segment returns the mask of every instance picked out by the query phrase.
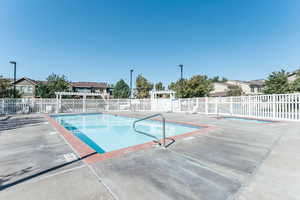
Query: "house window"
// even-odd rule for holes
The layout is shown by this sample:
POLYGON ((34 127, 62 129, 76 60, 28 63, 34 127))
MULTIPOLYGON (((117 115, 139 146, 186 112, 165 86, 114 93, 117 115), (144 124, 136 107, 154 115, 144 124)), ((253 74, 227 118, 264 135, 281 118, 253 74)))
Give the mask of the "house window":
POLYGON ((253 87, 251 87, 251 92, 254 93, 255 92, 255 88, 253 87))
POLYGON ((33 87, 32 86, 28 86, 27 88, 27 92, 30 93, 34 92, 33 91, 33 87))
POLYGON ((259 92, 261 92, 261 87, 258 87, 257 90, 259 92))
POLYGON ((20 86, 20 92, 23 93, 25 92, 25 86, 20 86))

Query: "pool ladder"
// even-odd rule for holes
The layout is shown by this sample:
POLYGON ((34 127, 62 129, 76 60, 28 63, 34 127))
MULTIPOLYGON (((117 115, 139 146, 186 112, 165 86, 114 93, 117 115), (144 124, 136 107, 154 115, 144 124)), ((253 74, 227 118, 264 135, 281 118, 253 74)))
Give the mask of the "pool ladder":
POLYGON ((160 113, 152 115, 143 118, 141 119, 135 120, 133 123, 133 128, 135 132, 151 137, 155 139, 158 144, 164 146, 162 147, 167 147, 173 143, 175 142, 175 140, 171 138, 166 138, 165 127, 165 117, 160 113), (162 119, 162 142, 161 144, 160 139, 155 136, 148 133, 143 132, 136 129, 136 123, 139 122, 153 118, 160 116, 162 119), (166 139, 168 139, 172 141, 172 142, 166 145, 166 139))

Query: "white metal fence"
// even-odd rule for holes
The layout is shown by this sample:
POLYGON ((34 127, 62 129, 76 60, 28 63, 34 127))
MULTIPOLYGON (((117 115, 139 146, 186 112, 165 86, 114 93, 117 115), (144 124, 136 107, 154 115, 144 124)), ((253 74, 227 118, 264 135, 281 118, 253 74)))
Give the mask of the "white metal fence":
POLYGON ((248 96, 226 97, 207 97, 197 98, 175 99, 131 99, 112 99, 108 100, 98 99, 64 99, 60 100, 54 99, 0 99, 0 114, 29 113, 73 113, 90 112, 113 111, 137 111, 176 112, 228 115, 244 117, 250 117, 266 119, 281 120, 289 120, 300 121, 300 93, 294 93, 292 94, 282 94, 270 95, 248 96))

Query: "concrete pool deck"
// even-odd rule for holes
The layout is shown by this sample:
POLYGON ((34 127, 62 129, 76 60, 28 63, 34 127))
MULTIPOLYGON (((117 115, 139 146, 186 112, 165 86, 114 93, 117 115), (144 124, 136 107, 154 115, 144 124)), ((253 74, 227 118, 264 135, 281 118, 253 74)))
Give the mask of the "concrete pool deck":
MULTIPOLYGON (((167 120, 200 124, 206 124, 217 127, 210 131, 179 139, 166 150, 158 146, 128 153, 109 159, 89 164, 83 160, 94 155, 88 155, 82 159, 78 158, 72 148, 51 124, 43 117, 39 115, 30 115, 13 117, 5 121, 0 121, 0 199, 136 199, 140 200, 147 199, 240 199, 300 199, 299 187, 300 183, 300 122, 285 122, 266 124, 220 119, 196 114, 164 113, 167 120)), ((139 118, 152 113, 122 113, 113 114, 124 114, 139 118)))

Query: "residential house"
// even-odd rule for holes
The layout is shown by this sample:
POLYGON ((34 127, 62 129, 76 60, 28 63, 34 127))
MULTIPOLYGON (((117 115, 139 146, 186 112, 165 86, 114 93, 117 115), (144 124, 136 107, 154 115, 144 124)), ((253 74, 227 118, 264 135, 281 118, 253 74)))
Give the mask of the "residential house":
MULTIPOLYGON (((109 98, 110 96, 110 89, 107 83, 99 82, 71 82, 70 85, 70 90, 75 92, 96 93, 102 93, 105 98, 109 98)), ((35 80, 25 77, 19 79, 15 82, 16 88, 21 93, 23 98, 35 98, 36 96, 36 88, 39 83, 46 83, 46 81, 39 81, 35 80)))
POLYGON ((291 82, 295 80, 296 80, 298 75, 296 74, 300 73, 300 69, 294 71, 290 73, 289 73, 288 77, 288 81, 291 82))
POLYGON ((210 94, 210 96, 226 96, 229 89, 229 86, 234 86, 232 85, 238 86, 242 89, 243 93, 243 95, 255 95, 262 94, 262 92, 264 85, 264 80, 260 79, 261 80, 246 81, 234 80, 230 80, 226 82, 217 82, 213 83, 214 87, 214 89, 210 94))
POLYGON ((265 80, 261 79, 257 80, 253 80, 248 82, 249 83, 250 91, 250 92, 245 93, 248 95, 252 95, 263 94, 263 89, 265 84, 265 80))
POLYGON ((242 90, 244 94, 248 94, 250 93, 250 89, 249 82, 245 81, 235 80, 228 80, 226 83, 237 86, 239 86, 242 90))
POLYGON ((226 96, 229 89, 228 86, 232 85, 225 82, 214 82, 213 85, 214 89, 211 93, 210 91, 210 96, 213 97, 222 97, 226 96))
POLYGON ((75 92, 92 93, 102 93, 105 98, 109 98, 111 94, 110 93, 110 88, 108 84, 104 82, 71 82, 72 90, 75 92))
POLYGON ((24 77, 17 80, 15 81, 17 82, 11 83, 16 85, 16 89, 21 93, 23 98, 35 98, 36 96, 36 87, 39 83, 40 82, 26 77, 24 77))

